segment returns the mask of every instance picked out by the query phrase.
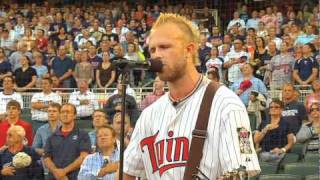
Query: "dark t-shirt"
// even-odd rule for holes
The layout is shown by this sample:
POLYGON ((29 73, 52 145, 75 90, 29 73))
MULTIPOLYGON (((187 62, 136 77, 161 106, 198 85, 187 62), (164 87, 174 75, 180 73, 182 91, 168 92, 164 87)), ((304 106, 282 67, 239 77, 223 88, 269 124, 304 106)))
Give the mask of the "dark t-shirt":
POLYGON ((295 101, 294 101, 285 105, 285 107, 282 113, 283 120, 290 124, 293 133, 295 134, 300 130, 302 123, 303 120, 307 120, 307 113, 305 107, 302 103, 295 101))
POLYGON ((312 73, 312 69, 315 68, 319 70, 319 65, 317 61, 313 58, 311 57, 307 57, 309 58, 304 58, 295 62, 294 66, 294 70, 298 70, 299 77, 304 81, 308 79, 310 77, 312 73))
MULTIPOLYGON (((281 118, 280 122, 279 123, 279 127, 275 129, 268 131, 266 135, 265 135, 263 139, 260 143, 261 147, 263 152, 268 152, 273 149, 277 147, 277 148, 281 148, 285 146, 288 142, 287 139, 287 135, 293 132, 290 125, 285 121, 281 118)), ((269 125, 270 121, 262 121, 258 129, 261 132, 263 128, 265 128, 268 123, 269 125)))
POLYGON ((100 64, 98 68, 99 72, 99 78, 102 86, 105 86, 111 78, 112 71, 115 71, 115 67, 111 64, 107 69, 103 69, 102 66, 102 64, 100 64))
MULTIPOLYGON (((11 64, 6 60, 4 60, 4 61, 0 63, 0 75, 7 74, 5 73, 11 72, 11 64)), ((0 80, 0 85, 2 88, 2 80, 0 80)))
POLYGON ((57 75, 59 77, 63 76, 68 70, 73 70, 74 68, 74 62, 71 60, 72 59, 66 56, 62 61, 60 57, 56 56, 53 61, 52 64, 52 69, 55 75, 57 75))
MULTIPOLYGON (((90 152, 91 150, 91 145, 89 137, 87 132, 75 126, 71 132, 66 136, 64 136, 61 130, 61 128, 58 128, 54 134, 48 138, 47 142, 44 148, 45 153, 45 157, 51 157, 55 165, 59 168, 64 168, 71 164, 74 161, 79 157, 81 152, 90 152)), ((67 174, 69 180, 76 180, 77 178, 78 173, 80 169, 77 169, 67 174)), ((49 172, 49 179, 53 179, 53 175, 49 172)))
POLYGON ((23 87, 30 83, 32 81, 32 77, 35 76, 37 76, 36 71, 34 68, 30 67, 25 71, 23 71, 22 68, 18 68, 14 73, 15 79, 15 81, 18 87, 23 87))

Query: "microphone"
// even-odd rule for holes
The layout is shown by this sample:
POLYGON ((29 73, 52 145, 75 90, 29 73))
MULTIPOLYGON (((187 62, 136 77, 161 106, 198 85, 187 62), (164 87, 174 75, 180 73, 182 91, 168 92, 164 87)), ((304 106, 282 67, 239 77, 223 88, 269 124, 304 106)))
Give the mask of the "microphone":
POLYGON ((139 62, 131 60, 123 59, 119 59, 112 61, 112 63, 113 65, 121 70, 135 69, 144 70, 149 70, 153 72, 161 72, 162 68, 163 68, 163 64, 160 60, 156 59, 148 59, 147 58, 146 63, 139 62))

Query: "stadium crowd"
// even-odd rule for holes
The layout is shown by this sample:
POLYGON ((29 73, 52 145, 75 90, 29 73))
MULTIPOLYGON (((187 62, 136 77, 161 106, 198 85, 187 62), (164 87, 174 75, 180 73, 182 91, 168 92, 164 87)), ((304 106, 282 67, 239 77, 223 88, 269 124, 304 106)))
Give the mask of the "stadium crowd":
MULTIPOLYGON (((34 4, 2 4, 0 11, 0 85, 3 90, 0 94, 0 159, 1 179, 43 179, 45 174, 47 179, 113 179, 119 165, 119 148, 122 87, 118 82, 119 72, 112 62, 119 59, 142 62, 149 58, 148 47, 148 35, 153 23, 162 12, 178 13, 187 17, 200 32, 200 38, 198 71, 212 80, 224 84, 234 91, 247 107, 256 148, 261 161, 278 165, 297 143, 305 144, 307 152, 315 152, 319 150, 320 118, 320 75, 319 71, 320 55, 320 38, 318 29, 320 19, 319 4, 314 7, 305 6, 301 9, 296 9, 292 6, 287 6, 284 12, 278 5, 269 5, 261 9, 255 9, 244 4, 234 11, 233 16, 224 27, 206 6, 199 14, 191 5, 161 5, 145 6, 141 4, 131 4, 124 2, 113 2, 99 6, 78 7, 72 4, 61 8, 51 7, 47 1, 41 7, 34 4), (33 160, 27 167, 15 168, 11 161, 17 152, 26 152, 33 160), (101 110, 96 96, 91 89, 117 88, 108 98, 101 110), (22 93, 32 93, 31 104, 31 119, 26 121, 22 117, 24 111, 22 93), (65 104, 59 94, 66 88, 77 88, 77 91, 71 93, 65 104), (300 91, 311 91, 301 103, 300 91), (89 122, 90 126, 85 129, 77 125, 81 121, 89 122), (280 93, 280 99, 272 99, 269 92, 280 93)), ((127 114, 125 118, 125 144, 129 143, 131 133, 141 111, 149 106, 165 93, 165 84, 151 72, 140 70, 131 70, 127 91, 127 114), (153 80, 153 92, 143 98, 141 102, 136 101, 136 93, 131 87, 140 87, 149 80, 153 80)))

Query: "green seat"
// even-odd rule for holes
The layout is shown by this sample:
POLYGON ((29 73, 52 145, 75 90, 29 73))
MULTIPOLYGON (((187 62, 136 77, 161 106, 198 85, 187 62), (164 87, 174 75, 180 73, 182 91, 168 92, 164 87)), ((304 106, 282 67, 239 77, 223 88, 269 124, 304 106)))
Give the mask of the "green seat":
POLYGON ((304 161, 307 163, 318 163, 319 161, 320 155, 317 153, 307 153, 305 156, 304 161))
POLYGON ((303 177, 302 176, 287 174, 268 174, 264 175, 261 175, 259 178, 259 180, 303 180, 303 177))
POLYGON ((282 165, 286 165, 285 164, 298 162, 299 158, 299 155, 294 153, 287 153, 281 162, 282 165))
POLYGON ((318 172, 319 170, 318 164, 316 163, 289 163, 284 166, 284 173, 286 174, 290 174, 303 176, 312 175, 318 172))
POLYGON ((269 164, 264 162, 260 162, 261 174, 261 175, 268 174, 275 174, 277 173, 277 169, 278 169, 277 165, 269 164))
POLYGON ((304 144, 298 143, 296 143, 291 150, 290 153, 298 154, 300 159, 304 157, 306 151, 307 143, 302 143, 304 144))
POLYGON ((314 174, 316 175, 309 175, 305 177, 305 180, 319 180, 320 179, 320 175, 318 174, 314 174))

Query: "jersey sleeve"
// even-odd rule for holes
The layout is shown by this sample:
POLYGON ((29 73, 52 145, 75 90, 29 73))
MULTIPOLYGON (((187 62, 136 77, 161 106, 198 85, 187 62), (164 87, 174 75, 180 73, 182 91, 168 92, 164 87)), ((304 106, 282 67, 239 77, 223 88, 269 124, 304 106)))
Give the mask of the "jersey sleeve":
POLYGON ((223 173, 230 172, 237 169, 241 166, 245 166, 249 176, 254 176, 260 173, 260 168, 257 156, 254 147, 250 125, 248 116, 244 107, 239 109, 238 106, 236 110, 230 110, 225 117, 222 117, 223 119, 220 126, 221 130, 219 153, 219 157, 223 173))
POLYGON ((142 115, 138 120, 134 130, 129 144, 124 153, 124 172, 129 175, 137 177, 146 178, 145 169, 142 157, 142 153, 141 151, 140 144, 142 132, 142 115))

